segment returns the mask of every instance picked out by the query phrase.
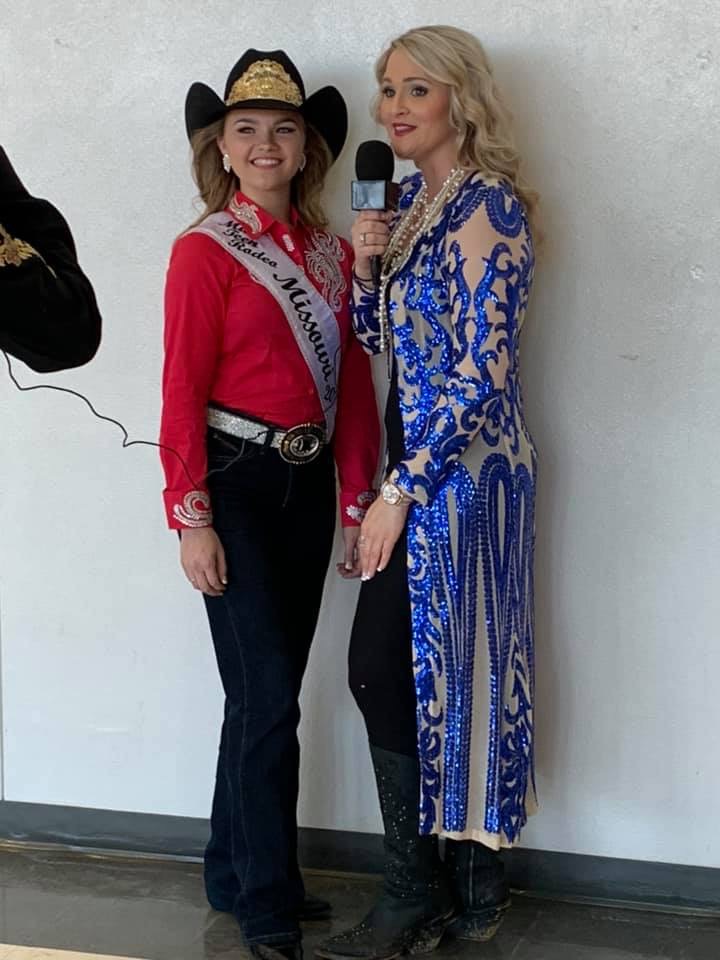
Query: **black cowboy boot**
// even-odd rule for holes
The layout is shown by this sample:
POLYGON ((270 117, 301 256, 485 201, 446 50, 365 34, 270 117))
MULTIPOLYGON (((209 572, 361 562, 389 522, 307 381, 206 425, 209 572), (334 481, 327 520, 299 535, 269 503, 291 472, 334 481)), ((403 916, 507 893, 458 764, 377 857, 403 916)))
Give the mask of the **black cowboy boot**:
POLYGON ((306 921, 317 921, 329 919, 332 909, 330 902, 315 896, 306 892, 303 903, 300 908, 298 917, 301 922, 306 921))
POLYGON ((455 903, 458 915, 449 928, 457 938, 478 941, 488 941, 495 935, 510 904, 509 888, 504 875, 504 866, 498 853, 480 843, 469 840, 455 841, 447 839, 445 850, 445 863, 455 898, 455 903))
POLYGON ((385 864, 383 890, 375 906, 360 924, 323 942, 315 951, 318 956, 330 960, 389 960, 404 953, 426 953, 436 948, 453 914, 453 901, 439 856, 436 836, 419 836, 418 798, 420 777, 418 760, 370 746, 385 830, 385 864))

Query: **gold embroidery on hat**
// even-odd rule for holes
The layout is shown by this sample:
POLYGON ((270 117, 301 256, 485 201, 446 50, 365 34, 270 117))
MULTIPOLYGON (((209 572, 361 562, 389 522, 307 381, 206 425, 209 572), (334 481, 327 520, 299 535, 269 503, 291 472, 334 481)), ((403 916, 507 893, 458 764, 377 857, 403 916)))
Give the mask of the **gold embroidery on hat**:
POLYGON ((28 243, 19 239, 14 239, 0 223, 0 267, 11 266, 20 266, 22 262, 36 256, 40 256, 36 250, 28 243))
POLYGON ((228 107, 245 100, 262 99, 280 100, 298 107, 302 106, 303 100, 300 89, 281 65, 275 61, 266 59, 257 61, 251 65, 248 69, 233 85, 225 102, 228 107))

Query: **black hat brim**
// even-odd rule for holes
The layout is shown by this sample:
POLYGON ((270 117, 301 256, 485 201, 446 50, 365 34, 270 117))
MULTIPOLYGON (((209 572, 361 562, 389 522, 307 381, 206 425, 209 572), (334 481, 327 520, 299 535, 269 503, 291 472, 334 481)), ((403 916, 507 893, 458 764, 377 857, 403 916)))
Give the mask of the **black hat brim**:
POLYGON ((185 122, 187 135, 189 139, 198 131, 221 119, 229 111, 241 108, 254 109, 286 109, 300 113, 307 123, 311 124, 327 144, 334 161, 340 155, 347 136, 348 126, 347 107, 341 94, 335 87, 327 86, 313 93, 300 108, 282 101, 268 100, 249 100, 236 103, 230 107, 206 84, 196 82, 191 85, 185 101, 185 122))
POLYGON ((195 133, 220 119, 226 112, 225 104, 221 99, 210 87, 203 83, 195 82, 190 87, 186 97, 185 106, 185 123, 187 136, 190 140, 195 133))
POLYGON ((348 129, 348 113, 345 101, 337 88, 330 86, 326 86, 312 94, 305 102, 300 111, 307 123, 311 124, 328 145, 334 161, 339 157, 347 137, 348 129))

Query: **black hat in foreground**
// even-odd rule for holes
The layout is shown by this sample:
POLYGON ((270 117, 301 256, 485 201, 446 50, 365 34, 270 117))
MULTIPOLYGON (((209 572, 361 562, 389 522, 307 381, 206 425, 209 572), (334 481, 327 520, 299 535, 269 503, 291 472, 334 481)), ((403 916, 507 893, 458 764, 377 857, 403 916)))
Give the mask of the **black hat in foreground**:
POLYGON ((346 104, 340 92, 334 86, 326 86, 306 98, 303 80, 298 70, 284 51, 260 51, 251 48, 244 53, 229 73, 223 100, 207 85, 199 82, 193 83, 188 92, 185 105, 186 130, 189 138, 197 131, 218 120, 231 110, 240 108, 292 110, 299 113, 324 139, 334 159, 339 156, 346 138, 348 125, 346 104))

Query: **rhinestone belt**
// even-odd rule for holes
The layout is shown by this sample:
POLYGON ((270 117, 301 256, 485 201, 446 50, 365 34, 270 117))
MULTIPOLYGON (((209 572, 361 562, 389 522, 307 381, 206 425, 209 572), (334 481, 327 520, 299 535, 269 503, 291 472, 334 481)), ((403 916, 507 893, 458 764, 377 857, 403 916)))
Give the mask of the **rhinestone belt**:
POLYGON ((286 429, 266 425, 236 413, 210 406, 207 410, 207 422, 210 427, 235 437, 278 450, 282 458, 292 464, 302 464, 312 462, 320 453, 327 442, 325 428, 317 424, 305 423, 286 429))

